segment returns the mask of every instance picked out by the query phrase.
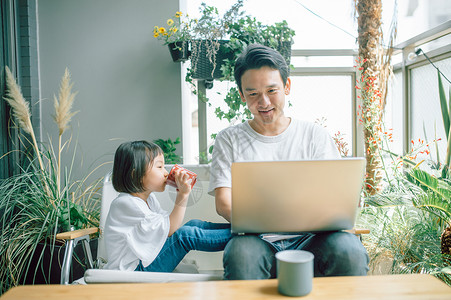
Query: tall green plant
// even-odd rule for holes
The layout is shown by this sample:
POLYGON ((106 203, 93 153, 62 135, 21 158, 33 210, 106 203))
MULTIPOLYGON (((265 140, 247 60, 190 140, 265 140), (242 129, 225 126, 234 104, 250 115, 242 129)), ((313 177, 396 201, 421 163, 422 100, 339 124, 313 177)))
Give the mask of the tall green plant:
MULTIPOLYGON (((425 163, 424 159, 417 163, 410 153, 399 158, 388 150, 389 155, 403 163, 402 169, 395 168, 384 190, 377 194, 368 196, 365 201, 366 207, 362 210, 361 219, 362 225, 371 228, 371 233, 366 245, 371 255, 372 263, 377 262, 380 256, 392 261, 390 272, 395 273, 417 272, 429 273, 434 275, 451 285, 451 255, 449 251, 451 245, 444 245, 451 238, 447 236, 451 223, 451 179, 449 171, 450 141, 450 131, 449 102, 446 98, 439 72, 438 76, 440 103, 448 147, 445 159, 446 163, 442 166, 439 161, 431 163, 429 168, 422 168, 425 163)), ((427 148, 424 152, 430 154, 427 148)))
POLYGON ((50 282, 50 278, 52 262, 59 258, 53 256, 53 251, 59 243, 56 239, 56 234, 63 231, 83 228, 87 226, 98 226, 99 214, 98 201, 102 178, 90 180, 90 176, 95 169, 83 179, 75 180, 71 178, 72 168, 75 161, 76 146, 71 146, 72 137, 63 142, 62 136, 74 114, 71 110, 75 95, 71 91, 70 75, 67 69, 61 83, 59 98, 55 98, 55 120, 58 126, 58 147, 55 151, 49 139, 49 146, 39 145, 35 139, 28 104, 23 97, 10 71, 6 67, 7 89, 5 99, 11 107, 16 122, 23 131, 29 135, 20 135, 20 142, 33 145, 33 151, 26 156, 29 161, 26 168, 19 166, 20 170, 19 174, 0 181, 0 225, 1 229, 0 246, 0 294, 12 287, 27 282, 34 282, 37 277, 43 277, 46 282, 50 282), (72 151, 72 160, 69 166, 61 166, 61 156, 64 150, 68 152, 72 151), (50 249, 50 261, 44 262, 44 253, 50 249), (28 142, 28 136, 33 140, 28 142), (44 270, 44 265, 50 266, 44 270))
POLYGON ((444 172, 447 172, 450 166, 451 150, 450 122, 451 102, 451 85, 449 91, 449 100, 446 99, 446 97, 440 72, 437 70, 438 81, 439 93, 439 97, 442 115, 442 119, 444 124, 445 131, 445 135, 448 143, 446 156, 445 157, 445 164, 447 168, 443 168, 444 172))
POLYGON ((434 216, 425 211, 414 206, 412 202, 422 202, 422 199, 426 194, 416 187, 404 182, 389 189, 384 190, 381 194, 372 196, 367 201, 367 205, 360 216, 360 223, 370 229, 371 233, 365 237, 363 242, 370 256, 370 269, 376 273, 381 265, 388 267, 384 271, 392 274, 407 273, 429 273, 441 279, 451 286, 451 277, 446 271, 450 261, 448 256, 441 254, 440 243, 440 237, 443 227, 434 216))

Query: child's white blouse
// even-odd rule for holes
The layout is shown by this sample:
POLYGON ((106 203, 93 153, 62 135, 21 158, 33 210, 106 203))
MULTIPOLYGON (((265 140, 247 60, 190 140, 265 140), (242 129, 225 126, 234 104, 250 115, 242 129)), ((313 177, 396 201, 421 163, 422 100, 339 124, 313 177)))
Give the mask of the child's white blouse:
POLYGON ((121 193, 112 203, 107 217, 104 229, 104 238, 106 249, 107 259, 108 263, 103 267, 107 269, 126 270, 134 271, 141 260, 144 267, 148 266, 155 258, 158 255, 168 236, 170 226, 169 213, 162 209, 156 197, 151 193, 147 200, 147 204, 140 198, 131 195, 126 193, 121 193))

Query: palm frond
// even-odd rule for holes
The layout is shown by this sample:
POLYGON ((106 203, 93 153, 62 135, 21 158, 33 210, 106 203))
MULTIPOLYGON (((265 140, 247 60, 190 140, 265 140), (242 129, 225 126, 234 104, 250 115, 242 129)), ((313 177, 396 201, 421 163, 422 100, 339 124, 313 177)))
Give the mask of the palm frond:
POLYGON ((444 180, 433 176, 427 172, 418 168, 414 168, 409 172, 405 174, 408 181, 420 187, 425 191, 430 191, 437 194, 441 198, 445 201, 449 202, 451 198, 451 186, 444 180))

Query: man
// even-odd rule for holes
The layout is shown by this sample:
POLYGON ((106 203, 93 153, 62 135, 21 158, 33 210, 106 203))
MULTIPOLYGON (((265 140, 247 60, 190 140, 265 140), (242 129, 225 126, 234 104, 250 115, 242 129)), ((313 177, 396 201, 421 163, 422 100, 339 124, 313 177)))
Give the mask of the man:
MULTIPOLYGON (((285 96, 290 93, 291 84, 287 65, 284 59, 277 51, 265 46, 255 44, 249 46, 236 61, 234 74, 241 98, 253 115, 253 119, 238 125, 232 126, 221 131, 216 138, 211 167, 209 193, 215 196, 217 213, 230 222, 231 208, 231 162, 254 160, 259 161, 325 159, 335 159, 340 157, 338 150, 330 136, 325 129, 318 125, 289 118, 284 115, 285 96)), ((288 236, 274 234, 234 236, 224 250, 224 279, 263 279, 276 277, 276 266, 275 253, 282 250, 293 249, 300 249, 312 252, 315 256, 314 267, 315 276, 365 275, 368 270, 368 254, 356 235, 344 232, 335 232, 331 233, 294 235, 288 236)), ((329 180, 325 173, 325 182, 329 180)))

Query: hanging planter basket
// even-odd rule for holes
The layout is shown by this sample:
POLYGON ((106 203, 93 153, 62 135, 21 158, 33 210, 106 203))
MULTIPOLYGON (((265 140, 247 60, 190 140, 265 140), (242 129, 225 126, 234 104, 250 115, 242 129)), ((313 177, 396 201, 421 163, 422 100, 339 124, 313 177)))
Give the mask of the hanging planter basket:
POLYGON ((192 41, 191 48, 191 67, 193 71, 192 78, 200 80, 210 80, 219 79, 223 77, 221 67, 224 63, 224 59, 231 59, 231 54, 226 53, 224 46, 228 41, 226 40, 213 41, 205 40, 196 40, 192 41), (219 42, 219 47, 217 50, 215 55, 209 55, 210 49, 216 47, 211 43, 216 43, 214 42, 219 42))
MULTIPOLYGON (((276 49, 285 59, 288 66, 290 66, 291 60, 291 53, 292 43, 289 41, 285 41, 280 43, 278 48, 276 49)), ((290 68, 289 69, 290 71, 290 68)))
POLYGON ((189 45, 187 41, 181 41, 177 42, 168 44, 168 47, 173 61, 176 62, 183 62, 189 59, 190 53, 189 49, 189 45))

